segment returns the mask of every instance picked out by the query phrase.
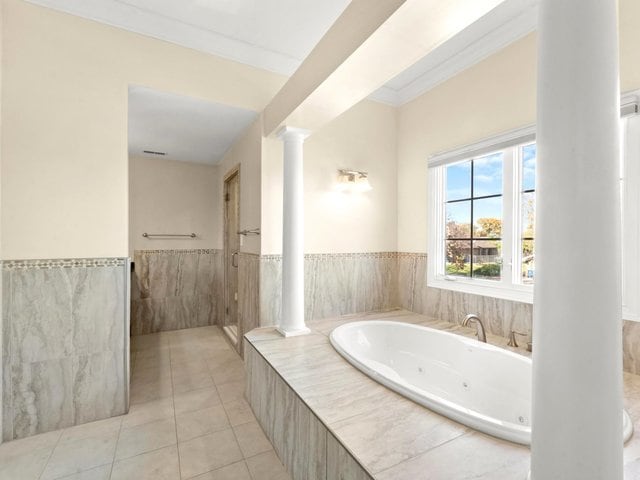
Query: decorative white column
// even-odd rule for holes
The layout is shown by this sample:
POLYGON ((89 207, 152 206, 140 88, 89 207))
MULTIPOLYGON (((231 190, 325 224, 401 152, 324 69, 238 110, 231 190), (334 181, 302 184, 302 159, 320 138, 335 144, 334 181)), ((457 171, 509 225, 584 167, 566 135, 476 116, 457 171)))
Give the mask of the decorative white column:
POLYGON ((300 129, 285 126, 276 134, 282 139, 284 146, 283 173, 283 246, 282 253, 283 257, 282 266, 282 317, 278 330, 284 337, 306 334, 310 330, 305 326, 304 291, 304 207, 303 184, 303 142, 310 132, 300 129))
POLYGON ((621 261, 619 176, 619 80, 616 0, 541 0, 538 30, 538 49, 537 143, 538 147, 537 185, 536 270, 533 331, 533 390, 531 480, 623 480, 622 394, 621 261))

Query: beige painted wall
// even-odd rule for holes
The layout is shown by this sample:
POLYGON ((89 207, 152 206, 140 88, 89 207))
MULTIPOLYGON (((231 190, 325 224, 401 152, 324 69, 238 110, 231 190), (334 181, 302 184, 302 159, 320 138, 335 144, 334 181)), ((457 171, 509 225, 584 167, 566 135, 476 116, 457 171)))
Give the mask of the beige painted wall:
POLYGON ((156 89, 260 111, 285 82, 284 77, 206 54, 16 0, 3 0, 3 74, 2 97, 3 116, 1 226, 4 259, 126 256, 128 252, 127 94, 129 84, 143 85, 156 89))
POLYGON ((433 153, 453 148, 507 130, 533 123, 535 119, 535 86, 536 82, 535 57, 535 37, 530 35, 467 70, 400 108, 398 122, 398 251, 415 252, 425 252, 427 239, 427 158, 433 153))
MULTIPOLYGON (((220 172, 220 192, 224 191, 223 185, 224 179, 235 167, 240 166, 240 230, 260 228, 261 196, 261 170, 262 148, 262 116, 260 116, 244 133, 234 144, 224 157, 218 168, 220 172)), ((259 254, 261 246, 261 236, 250 235, 241 237, 240 251, 259 254)), ((218 210, 219 220, 223 223, 223 206, 218 210)), ((225 230, 221 230, 219 244, 223 245, 222 236, 225 230)))
MULTIPOLYGON (((310 136, 304 144, 305 234, 305 252, 310 253, 395 251, 397 247, 396 231, 397 197, 396 180, 396 109, 376 102, 363 101, 310 136), (367 171, 374 190, 363 193, 346 194, 335 191, 338 168, 345 168, 367 171)), ((282 147, 280 139, 265 139, 262 179, 263 196, 262 211, 262 254, 280 254, 282 244, 282 147)))
POLYGON ((222 248, 221 235, 222 226, 218 212, 221 208, 222 194, 220 188, 218 167, 170 160, 139 157, 132 157, 129 164, 130 238, 130 257, 134 250, 157 249, 181 249, 222 248), (197 237, 193 239, 155 239, 141 237, 143 232, 152 233, 196 233, 197 237))
MULTIPOLYGON (((401 107, 398 114, 398 250, 410 252, 427 252, 427 160, 432 154, 474 142, 491 135, 535 123, 536 113, 536 34, 531 34, 401 107)), ((620 0, 620 42, 621 88, 623 92, 640 88, 640 30, 637 26, 637 20, 640 16, 640 3, 636 0, 620 0)))

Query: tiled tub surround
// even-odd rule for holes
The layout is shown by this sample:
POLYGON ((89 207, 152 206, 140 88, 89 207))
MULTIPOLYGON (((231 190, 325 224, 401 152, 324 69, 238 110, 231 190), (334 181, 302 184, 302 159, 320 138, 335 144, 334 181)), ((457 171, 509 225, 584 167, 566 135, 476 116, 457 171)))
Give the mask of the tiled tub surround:
POLYGON ((196 250, 135 250, 134 255, 135 268, 132 277, 131 314, 131 335, 139 335, 157 332, 218 324, 223 317, 224 302, 223 297, 224 274, 223 269, 223 251, 218 249, 198 249, 196 250))
MULTIPOLYGON (((325 318, 340 315, 399 307, 397 285, 397 254, 393 252, 367 253, 306 254, 304 263, 305 269, 305 320, 309 320, 325 318)), ((282 255, 263 255, 260 259, 260 326, 276 325, 281 313, 282 255)))
POLYGON ((122 414, 128 409, 128 355, 127 260, 121 258, 97 259, 6 261, 2 263, 3 329, 2 363, 3 379, 3 440, 10 440, 122 414))
MULTIPOLYGON (((472 337, 474 330, 405 311, 396 311, 379 314, 359 315, 309 322, 312 333, 306 336, 283 339, 271 328, 262 328, 249 333, 246 338, 245 362, 247 371, 247 398, 259 422, 294 479, 348 479, 413 480, 427 476, 431 480, 511 480, 524 477, 529 467, 529 448, 493 438, 470 429, 426 409, 380 385, 351 366, 331 346, 327 337, 332 329, 346 322, 381 318, 425 325, 472 337)), ((640 377, 625 372, 625 406, 633 419, 636 432, 640 432, 640 377)), ((640 478, 640 434, 636 434, 624 447, 625 478, 640 478)), ((489 334, 490 343, 506 347, 506 339, 489 334)))
MULTIPOLYGON (((533 305, 525 303, 437 288, 427 287, 427 255, 418 253, 399 253, 398 258, 398 306, 404 309, 457 324, 469 313, 477 313, 480 317, 489 333, 507 338, 512 330, 520 332, 531 332, 532 326, 533 305)), ((623 353, 624 371, 640 375, 640 322, 624 320, 623 325, 623 353)), ((521 344, 526 342, 523 338, 521 344)))
POLYGON ((238 256, 238 330, 237 335, 239 340, 237 348, 241 356, 244 344, 241 340, 245 333, 260 326, 259 302, 260 282, 260 256, 255 254, 240 252, 238 256))

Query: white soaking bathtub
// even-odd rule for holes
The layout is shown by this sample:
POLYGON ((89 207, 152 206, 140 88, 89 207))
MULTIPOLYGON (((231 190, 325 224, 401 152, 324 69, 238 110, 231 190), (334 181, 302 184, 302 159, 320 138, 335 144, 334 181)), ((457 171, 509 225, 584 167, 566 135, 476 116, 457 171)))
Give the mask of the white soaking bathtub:
MULTIPOLYGON (((524 445, 531 445, 531 359, 503 349, 455 334, 422 326, 390 321, 360 321, 343 325, 333 330, 329 338, 333 347, 354 366, 381 384, 434 411, 465 425, 493 436, 524 445)), ((624 440, 628 440, 633 432, 633 426, 627 412, 623 410, 624 440)))

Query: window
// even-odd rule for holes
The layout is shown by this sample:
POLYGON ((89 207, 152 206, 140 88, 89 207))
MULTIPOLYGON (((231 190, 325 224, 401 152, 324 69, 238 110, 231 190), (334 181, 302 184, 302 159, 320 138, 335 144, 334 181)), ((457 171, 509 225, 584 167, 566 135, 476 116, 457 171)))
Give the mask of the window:
MULTIPOLYGON (((535 277, 535 221, 536 191, 535 179, 536 159, 535 128, 529 127, 491 138, 477 144, 432 157, 429 161, 429 207, 428 286, 532 303, 535 277)), ((632 115, 621 119, 622 146, 621 159, 622 252, 623 266, 623 318, 640 321, 640 115, 632 115)))
POLYGON ((534 238, 535 200, 535 170, 536 150, 533 127, 499 138, 490 139, 474 151, 450 152, 441 164, 430 162, 431 213, 428 285, 523 301, 530 301, 535 270, 534 238))
POLYGON ((622 137, 621 188, 622 222, 622 263, 623 277, 622 282, 623 304, 623 318, 630 320, 640 321, 640 115, 623 118, 621 132, 622 137))
POLYGON ((497 280, 501 279, 502 207, 503 187, 502 183, 503 153, 498 152, 482 157, 446 166, 445 235, 445 273, 452 276, 497 280))

